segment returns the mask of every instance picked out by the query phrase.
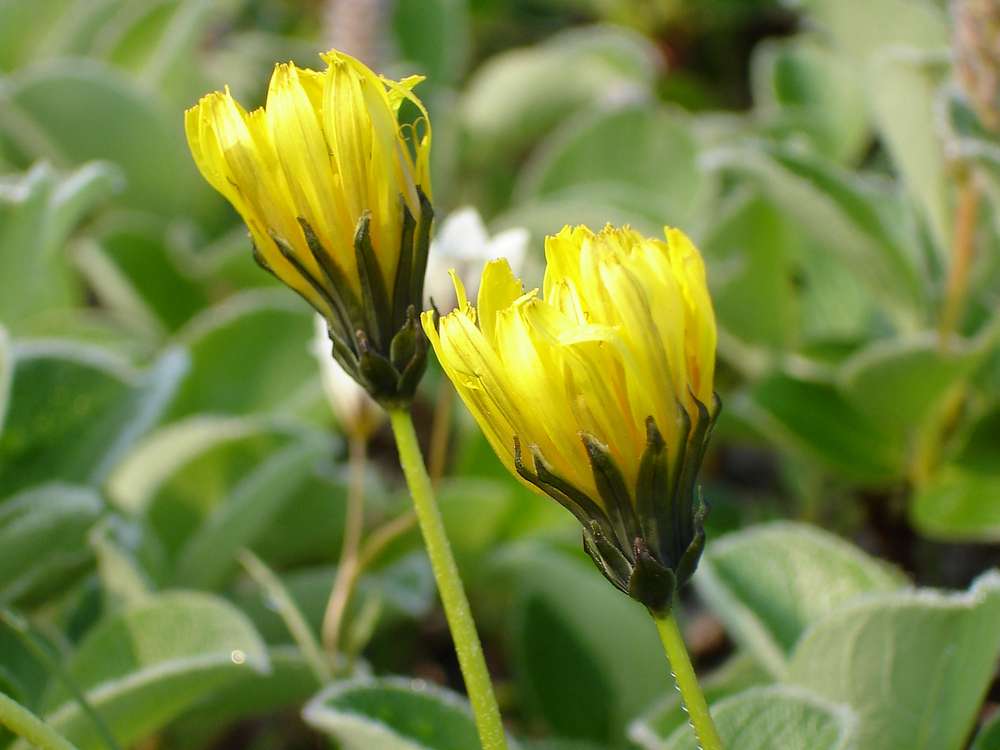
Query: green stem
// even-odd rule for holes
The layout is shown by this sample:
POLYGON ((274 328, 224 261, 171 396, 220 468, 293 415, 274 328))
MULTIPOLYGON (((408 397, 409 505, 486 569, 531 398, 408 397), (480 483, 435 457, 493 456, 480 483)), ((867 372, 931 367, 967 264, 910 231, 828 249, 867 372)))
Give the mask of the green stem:
POLYGON ((31 626, 27 619, 9 609, 0 610, 0 621, 15 631, 25 645, 45 667, 49 673, 57 678, 71 694, 83 712, 93 724, 108 750, 122 750, 110 728, 102 716, 93 706, 59 658, 51 653, 48 646, 32 632, 31 626))
POLYGON ((483 750, 506 750, 506 737, 476 628, 455 560, 452 553, 417 439, 410 414, 405 408, 388 410, 401 462, 413 500, 417 516, 451 633, 473 712, 483 750))
POLYGON ((723 750, 723 745, 711 717, 706 700, 699 684, 680 630, 673 613, 662 615, 653 614, 654 619, 684 705, 686 709, 700 747, 704 750, 723 750))
POLYGON ((32 745, 42 750, 77 750, 75 746, 69 742, 48 725, 27 709, 0 691, 0 726, 5 726, 16 735, 25 739, 32 745))
POLYGON ((248 549, 243 549, 238 556, 239 562, 261 589, 265 596, 270 599, 296 644, 312 670, 319 684, 324 686, 332 677, 330 666, 305 617, 283 582, 261 559, 248 549))

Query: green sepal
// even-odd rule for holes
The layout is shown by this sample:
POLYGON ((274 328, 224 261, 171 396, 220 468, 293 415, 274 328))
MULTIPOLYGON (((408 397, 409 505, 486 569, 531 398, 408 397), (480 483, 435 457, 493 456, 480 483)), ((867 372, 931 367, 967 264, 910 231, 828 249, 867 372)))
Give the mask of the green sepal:
MULTIPOLYGON (((400 254, 393 286, 392 321, 393 328, 397 330, 403 327, 408 309, 415 304, 419 305, 421 300, 412 296, 411 289, 413 276, 414 254, 414 236, 416 228, 416 221, 405 200, 400 196, 402 219, 400 254)), ((420 290, 422 295, 423 283, 420 290)))
POLYGON ((588 525, 595 520, 610 539, 616 539, 616 533, 613 526, 604 509, 581 490, 555 473, 552 466, 546 461, 537 444, 529 447, 533 458, 536 476, 544 488, 551 488, 570 501, 573 505, 579 509, 579 516, 585 519, 585 525, 588 525))
MULTIPOLYGON (((712 419, 705 405, 695 399, 698 417, 688 437, 688 443, 685 455, 685 460, 680 463, 680 477, 676 491, 678 497, 693 504, 695 485, 703 456, 705 447, 705 441, 712 419)), ((685 511, 678 514, 684 524, 681 526, 683 538, 689 539, 694 535, 693 520, 693 509, 686 507, 685 511)))
POLYGON ((679 586, 683 586, 693 577, 698 565, 705 546, 706 536, 703 528, 698 528, 691 543, 681 557, 675 568, 677 581, 679 586))
POLYGON ((397 394, 407 401, 411 400, 426 368, 427 360, 427 340, 419 323, 415 307, 411 305, 407 312, 406 322, 395 339, 406 332, 408 341, 400 344, 398 354, 392 354, 390 358, 396 368, 401 370, 398 381, 397 394), (400 364, 396 364, 398 355, 400 364))
POLYGON ((656 549, 660 548, 663 537, 661 532, 667 530, 671 512, 670 503, 663 500, 669 498, 670 488, 670 471, 668 447, 659 430, 653 417, 649 416, 646 420, 646 446, 641 458, 636 487, 636 513, 642 530, 642 534, 651 548, 656 549))
POLYGON ((633 567, 632 562, 625 557, 616 545, 607 538, 596 521, 592 521, 589 525, 584 527, 582 536, 585 550, 605 577, 617 588, 628 594, 628 583, 631 576, 633 567))
POLYGON ((628 583, 627 593, 655 613, 662 614, 670 610, 678 584, 678 579, 672 571, 653 556, 643 539, 636 539, 633 550, 635 561, 628 583))
POLYGON ((592 435, 580 433, 587 451, 598 498, 589 498, 586 492, 557 475, 536 444, 530 447, 534 462, 534 472, 525 467, 519 439, 514 437, 514 465, 519 476, 566 507, 582 524, 584 549, 609 582, 656 613, 669 611, 678 590, 692 578, 705 547, 704 522, 709 509, 695 483, 708 440, 721 406, 716 396, 711 411, 695 399, 698 418, 694 424, 683 406, 678 403, 677 420, 679 442, 675 459, 671 461, 668 447, 652 416, 646 419, 646 443, 634 489, 634 506, 625 479, 608 446, 592 435))
POLYGON ((344 331, 344 341, 352 341, 355 331, 363 327, 364 320, 360 305, 342 270, 333 259, 329 251, 323 246, 315 232, 305 218, 298 216, 298 221, 309 249, 317 266, 321 269, 325 286, 310 278, 310 283, 315 287, 321 287, 329 291, 324 294, 344 331))
POLYGON ((416 322, 415 310, 411 304, 408 313, 407 319, 392 339, 390 346, 390 362, 397 371, 403 372, 416 354, 420 339, 420 329, 416 322))
MULTIPOLYGON (((611 528, 602 511, 590 502, 581 505, 578 501, 582 493, 574 492, 572 496, 568 495, 557 487, 542 480, 539 475, 530 471, 524 463, 521 442, 516 435, 513 440, 515 470, 521 478, 555 500, 572 514, 585 529, 596 520, 602 523, 605 527, 611 528), (595 513, 602 517, 596 519, 595 513)), ((533 446, 532 450, 536 471, 542 466, 547 475, 551 473, 548 469, 538 450, 537 446, 533 446)))
POLYGON ((358 370, 363 380, 362 384, 375 399, 382 400, 389 398, 388 394, 396 394, 398 387, 398 374, 389 361, 372 348, 364 332, 359 331, 357 337, 359 352, 358 360, 359 364, 358 370))
POLYGON ((706 538, 704 526, 709 510, 709 505, 704 499, 700 488, 698 488, 693 503, 693 518, 694 536, 687 548, 680 557, 675 569, 679 585, 683 585, 689 581, 695 572, 704 549, 706 538))
POLYGON ((692 423, 686 408, 680 401, 676 401, 676 424, 679 443, 676 456, 672 465, 669 490, 662 498, 663 507, 657 515, 665 519, 661 526, 661 548, 668 548, 672 551, 677 550, 678 556, 686 548, 690 534, 685 531, 689 526, 685 520, 688 508, 682 485, 682 477, 690 449, 689 438, 692 428, 692 423))
POLYGON ((372 245, 370 232, 371 214, 366 211, 358 221, 354 239, 355 258, 362 292, 362 306, 370 338, 376 348, 382 350, 389 340, 392 314, 389 299, 380 267, 372 245))
MULTIPOLYGON (((282 257, 291 265, 318 295, 326 301, 332 311, 336 314, 339 310, 335 297, 331 295, 330 291, 312 276, 301 262, 294 250, 283 238, 272 232, 270 236, 282 257)), ((338 328, 338 334, 341 330, 344 336, 349 335, 350 327, 349 322, 345 321, 341 316, 334 320, 328 320, 328 324, 338 328)))
POLYGON ((259 267, 273 276, 276 276, 273 269, 261 252, 256 242, 251 235, 250 242, 251 240, 252 256, 254 261, 259 267))
MULTIPOLYGON (((426 368, 428 344, 418 320, 433 211, 423 192, 418 188, 422 216, 417 222, 400 196, 403 225, 400 240, 399 259, 391 297, 372 241, 370 212, 365 212, 356 224, 353 247, 358 276, 356 285, 352 285, 334 255, 323 244, 306 219, 297 218, 314 264, 311 272, 306 266, 310 258, 300 258, 286 240, 272 232, 271 237, 280 253, 325 304, 316 306, 326 319, 334 359, 383 406, 405 406, 411 402, 426 368), (362 291, 359 299, 356 286, 362 291)), ((267 272, 275 273, 255 245, 254 258, 267 272)))
POLYGON ((639 537, 640 531, 628 490, 624 478, 610 454, 607 446, 592 435, 581 432, 581 439, 587 451, 596 487, 617 536, 620 545, 628 550, 634 540, 639 537))
POLYGON ((421 187, 417 186, 416 190, 418 197, 421 215, 415 233, 413 245, 413 261, 410 282, 410 299, 416 305, 422 307, 423 289, 430 247, 430 239, 431 229, 434 217, 434 210, 430 200, 421 187))

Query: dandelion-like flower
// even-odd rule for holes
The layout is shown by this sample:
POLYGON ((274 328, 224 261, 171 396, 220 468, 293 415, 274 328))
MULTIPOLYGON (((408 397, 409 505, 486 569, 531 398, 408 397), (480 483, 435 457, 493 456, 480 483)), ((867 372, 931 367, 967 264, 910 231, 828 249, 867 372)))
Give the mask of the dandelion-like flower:
POLYGON ((584 547, 610 582, 657 613, 669 610, 675 591, 693 575, 704 545, 705 506, 695 483, 719 403, 713 392, 716 330, 703 262, 695 246, 680 230, 667 228, 664 240, 645 238, 630 228, 607 227, 597 234, 585 227, 567 228, 546 240, 546 269, 541 297, 536 289, 526 293, 503 259, 485 265, 475 308, 456 277, 458 308, 436 321, 434 313, 424 313, 423 325, 442 365, 500 458, 522 481, 565 506, 583 525, 584 547))
POLYGON ((318 72, 288 63, 275 66, 264 107, 248 113, 227 91, 209 94, 185 114, 185 126, 190 149, 204 178, 236 208, 249 228, 257 262, 308 301, 326 320, 336 361, 377 400, 385 404, 409 402, 426 364, 426 345, 415 318, 421 307, 432 217, 429 170, 430 128, 426 110, 411 90, 422 78, 416 75, 396 82, 378 76, 358 61, 334 50, 322 57, 328 68, 318 72), (408 100, 420 112, 416 123, 399 125, 399 108, 408 100))

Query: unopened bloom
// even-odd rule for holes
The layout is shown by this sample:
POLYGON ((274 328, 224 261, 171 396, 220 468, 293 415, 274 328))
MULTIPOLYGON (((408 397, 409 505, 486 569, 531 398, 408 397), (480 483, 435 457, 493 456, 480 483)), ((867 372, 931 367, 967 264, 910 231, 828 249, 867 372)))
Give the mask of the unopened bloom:
POLYGON ((248 113, 227 91, 209 94, 185 114, 185 126, 190 149, 204 178, 231 202, 248 226, 257 262, 306 299, 327 320, 336 360, 375 398, 386 403, 410 399, 426 362, 426 347, 415 318, 421 305, 431 222, 429 167, 430 131, 426 110, 411 90, 422 78, 415 76, 396 82, 380 77, 353 58, 333 50, 322 57, 328 66, 323 72, 300 68, 291 63, 276 65, 264 107, 248 113), (413 103, 421 115, 413 125, 399 125, 398 112, 404 100, 413 103))
POLYGON ((341 428, 351 437, 365 440, 384 422, 385 413, 360 385, 330 356, 329 330, 323 317, 317 314, 315 318, 315 332, 310 349, 316 358, 320 369, 321 381, 326 398, 341 428))
POLYGON ((466 206, 449 213, 440 223, 431 244, 427 273, 426 294, 438 309, 451 309, 455 303, 454 288, 448 277, 448 270, 454 270, 469 294, 473 296, 477 293, 482 266, 491 259, 505 258, 515 274, 519 273, 526 254, 529 237, 529 231, 522 227, 513 227, 490 236, 480 214, 474 207, 466 206))
POLYGON ((443 367, 500 458, 522 481, 566 506, 582 524, 585 548, 611 583, 657 612, 669 608, 675 590, 692 576, 704 544, 704 505, 696 488, 697 475, 718 406, 713 390, 716 330, 702 259, 692 242, 678 229, 666 229, 665 241, 645 238, 631 229, 607 227, 597 234, 585 227, 567 228, 546 239, 546 269, 541 297, 536 289, 526 293, 504 260, 485 266, 475 308, 456 278, 458 308, 436 321, 433 313, 424 313, 423 325, 443 367))

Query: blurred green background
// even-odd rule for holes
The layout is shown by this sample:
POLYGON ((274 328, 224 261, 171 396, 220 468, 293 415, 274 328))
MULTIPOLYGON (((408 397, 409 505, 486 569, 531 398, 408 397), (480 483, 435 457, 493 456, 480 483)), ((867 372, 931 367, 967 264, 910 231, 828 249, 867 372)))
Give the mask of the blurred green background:
MULTIPOLYGON (((125 746, 160 750, 214 748, 474 749, 470 720, 453 694, 462 685, 417 534, 403 534, 369 567, 347 621, 351 679, 324 686, 289 622, 297 611, 318 630, 343 534, 346 445, 325 401, 311 347, 311 311, 253 264, 244 226, 196 172, 183 139, 183 109, 224 84, 248 107, 261 103, 275 61, 319 67, 318 53, 336 44, 391 76, 427 74, 418 91, 432 113, 436 215, 474 204, 493 231, 526 226, 531 236, 525 279, 540 280, 543 237, 569 223, 628 223, 652 235, 673 224, 693 236, 707 260, 720 331, 718 389, 725 407, 701 478, 712 508, 708 553, 681 617, 727 726, 761 724, 791 732, 748 747, 959 750, 999 703, 1000 583, 988 571, 1000 562, 1000 145, 997 131, 1000 9, 990 0, 948 4, 931 0, 302 0, 0 0, 0 606, 0 690, 44 717, 82 748, 105 747, 64 679, 79 686, 125 746), (238 561, 247 548, 281 581, 269 586, 238 561), (909 584, 971 592, 916 596, 909 584)), ((508 477, 463 409, 454 409, 441 500, 511 731, 528 750, 679 749, 688 741, 653 628, 641 610, 609 587, 581 552, 576 522, 508 477)), ((366 506, 371 530, 409 508, 387 432, 373 437, 366 506)), ((445 387, 433 364, 414 409, 427 440, 445 387)), ((980 731, 977 750, 1000 749, 997 720, 980 731)))

